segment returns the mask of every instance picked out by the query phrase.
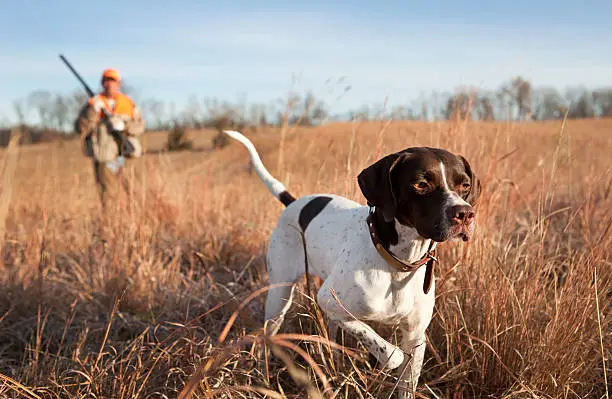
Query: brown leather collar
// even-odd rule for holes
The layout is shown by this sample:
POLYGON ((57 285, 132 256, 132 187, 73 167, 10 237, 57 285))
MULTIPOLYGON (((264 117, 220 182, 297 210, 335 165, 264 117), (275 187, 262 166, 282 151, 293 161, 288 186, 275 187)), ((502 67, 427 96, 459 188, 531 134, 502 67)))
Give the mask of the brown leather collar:
POLYGON ((404 272, 416 271, 422 266, 426 264, 426 271, 423 289, 425 294, 428 293, 432 285, 434 278, 435 263, 439 263, 436 257, 436 250, 432 249, 434 242, 432 239, 428 250, 424 256, 419 260, 410 264, 403 261, 384 246, 378 235, 374 222, 373 213, 374 215, 374 207, 370 207, 370 211, 366 220, 368 225, 371 239, 376 249, 386 262, 399 271, 404 272))

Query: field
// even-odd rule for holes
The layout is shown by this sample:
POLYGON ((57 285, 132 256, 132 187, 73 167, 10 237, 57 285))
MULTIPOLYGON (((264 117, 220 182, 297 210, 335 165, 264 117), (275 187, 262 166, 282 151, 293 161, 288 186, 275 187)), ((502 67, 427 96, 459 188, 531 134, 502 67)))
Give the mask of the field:
MULTIPOLYGON (((200 398, 288 397, 388 398, 396 382, 376 368, 358 342, 345 339, 345 353, 326 342, 326 322, 306 295, 301 295, 279 337, 267 341, 261 333, 266 282, 265 263, 266 240, 282 208, 250 170, 247 152, 237 143, 216 151, 210 150, 211 131, 192 131, 196 151, 163 153, 166 133, 149 133, 144 140, 150 153, 138 160, 134 170, 135 185, 130 198, 107 218, 101 215, 91 167, 75 141, 27 146, 0 153, 3 169, 0 217, 6 220, 0 282, 0 398, 176 398, 187 386, 200 398)), ((524 123, 448 122, 371 122, 359 124, 334 124, 291 131, 281 144, 277 129, 249 133, 271 172, 282 180, 295 196, 324 191, 342 194, 365 204, 355 180, 360 170, 386 153, 415 145, 440 146, 466 156, 484 185, 477 211, 477 232, 471 242, 441 246, 434 318, 431 322, 419 394, 428 398, 607 398, 611 375, 612 223, 612 119, 524 123)))

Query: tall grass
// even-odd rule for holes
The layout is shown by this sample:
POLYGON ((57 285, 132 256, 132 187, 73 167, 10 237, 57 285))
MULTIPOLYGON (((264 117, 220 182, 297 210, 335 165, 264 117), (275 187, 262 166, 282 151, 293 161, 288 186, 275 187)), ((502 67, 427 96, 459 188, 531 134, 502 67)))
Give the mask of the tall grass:
MULTIPOLYGON (((288 397, 387 398, 397 382, 375 366, 360 343, 346 337, 338 345, 327 340, 326 321, 306 293, 301 279, 298 300, 280 335, 268 340, 262 333, 262 308, 266 293, 265 251, 267 238, 282 208, 248 170, 248 155, 236 144, 214 153, 149 154, 138 161, 133 194, 108 218, 101 217, 90 166, 75 147, 50 145, 22 147, 15 179, 4 177, 1 190, 13 189, 7 218, 0 279, 0 398, 121 398, 224 397, 288 397)), ((422 397, 591 398, 608 397, 611 346, 611 273, 612 177, 609 161, 611 120, 566 123, 508 124, 462 122, 448 123, 378 123, 326 126, 315 129, 299 129, 283 138, 283 178, 295 196, 324 190, 344 195, 364 203, 354 179, 358 171, 385 153, 414 145, 441 146, 465 155, 484 184, 477 215, 477 233, 470 243, 446 244, 441 247, 435 313, 428 331, 427 352, 418 391, 422 397)), ((264 132, 252 137, 271 170, 277 164, 278 132, 264 132)))

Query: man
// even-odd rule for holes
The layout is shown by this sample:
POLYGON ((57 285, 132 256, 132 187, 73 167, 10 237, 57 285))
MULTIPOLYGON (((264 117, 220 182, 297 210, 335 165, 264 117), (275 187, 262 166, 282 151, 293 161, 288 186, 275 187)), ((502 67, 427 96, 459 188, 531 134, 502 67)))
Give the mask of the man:
POLYGON ((131 164, 131 159, 141 157, 142 148, 138 138, 144 131, 145 123, 139 110, 131 99, 120 91, 121 76, 116 69, 107 69, 103 71, 101 82, 104 91, 89 99, 81 111, 75 124, 75 128, 81 139, 81 148, 86 156, 92 158, 95 177, 103 207, 107 209, 111 201, 116 200, 121 188, 120 179, 125 171, 131 164), (126 150, 122 140, 127 140, 132 146, 132 152, 126 150), (105 109, 109 118, 105 121, 105 109))

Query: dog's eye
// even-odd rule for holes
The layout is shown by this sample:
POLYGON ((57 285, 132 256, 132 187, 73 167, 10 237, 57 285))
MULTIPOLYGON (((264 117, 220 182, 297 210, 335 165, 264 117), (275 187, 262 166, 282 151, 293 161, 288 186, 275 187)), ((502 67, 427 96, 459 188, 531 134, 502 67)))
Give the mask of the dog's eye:
POLYGON ((427 181, 423 180, 421 180, 413 185, 417 191, 421 192, 426 190, 429 188, 429 184, 427 181))
POLYGON ((471 188, 471 184, 467 182, 465 184, 464 182, 461 186, 463 190, 469 190, 471 188))

